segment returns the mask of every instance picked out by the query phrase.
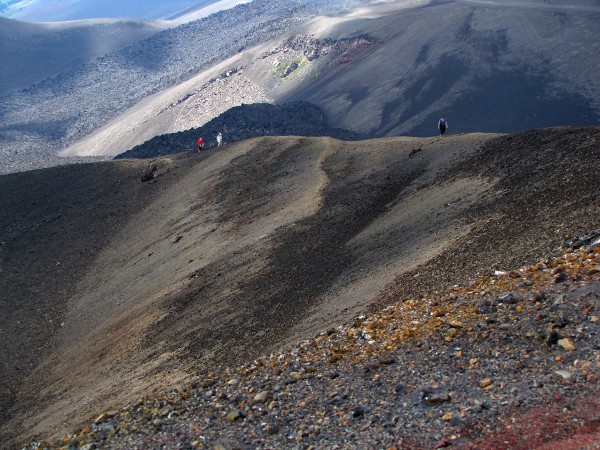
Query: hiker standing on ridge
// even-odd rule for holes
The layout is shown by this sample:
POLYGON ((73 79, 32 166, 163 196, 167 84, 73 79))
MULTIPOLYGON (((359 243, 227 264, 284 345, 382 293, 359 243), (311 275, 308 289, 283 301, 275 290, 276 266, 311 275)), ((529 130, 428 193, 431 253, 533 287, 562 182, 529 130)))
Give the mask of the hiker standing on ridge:
POLYGON ((198 151, 200 151, 204 148, 204 144, 203 139, 204 138, 200 137, 197 143, 198 151))
POLYGON ((442 115, 440 120, 438 122, 438 128, 441 138, 445 133, 447 127, 448 129, 448 124, 446 120, 444 115, 442 115))
POLYGON ((222 143, 222 136, 221 132, 219 132, 216 138, 217 142, 217 147, 220 147, 222 143))

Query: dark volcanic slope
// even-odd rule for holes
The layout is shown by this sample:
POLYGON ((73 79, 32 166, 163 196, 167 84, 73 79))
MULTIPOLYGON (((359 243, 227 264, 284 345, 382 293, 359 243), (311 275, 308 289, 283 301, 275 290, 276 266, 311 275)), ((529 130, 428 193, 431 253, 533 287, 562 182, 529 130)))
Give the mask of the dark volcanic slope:
POLYGON ((196 149, 196 143, 199 137, 204 137, 206 149, 215 146, 217 133, 223 132, 224 142, 233 142, 255 137, 268 136, 327 136, 343 140, 356 140, 361 137, 356 133, 341 129, 329 127, 326 119, 322 113, 316 106, 306 102, 291 102, 281 105, 273 105, 264 103, 238 106, 231 109, 213 119, 203 126, 180 132, 167 134, 158 136, 119 155, 114 159, 123 158, 148 158, 187 151, 196 149))
POLYGON ((474 277, 495 269, 500 270, 533 261, 537 257, 556 249, 562 241, 600 225, 600 207, 598 193, 600 178, 596 169, 600 163, 598 127, 585 129, 575 128, 534 130, 499 138, 491 142, 466 165, 448 175, 459 177, 478 175, 498 179, 495 188, 503 194, 493 201, 473 205, 469 212, 475 225, 469 237, 457 243, 454 253, 444 254, 427 264, 427 270, 401 275, 395 283, 403 292, 413 293, 437 288, 442 280, 447 287, 454 284, 468 273, 474 277))
POLYGON ((0 318, 4 387, 2 436, 4 447, 37 437, 57 437, 98 414, 155 389, 164 390, 218 366, 245 361, 324 330, 365 310, 374 300, 385 304, 390 298, 461 283, 483 270, 508 269, 536 261, 568 238, 598 227, 597 173, 600 167, 600 127, 547 129, 506 136, 476 134, 438 138, 396 138, 349 142, 329 138, 265 137, 231 144, 222 149, 156 158, 156 177, 142 184, 140 177, 148 162, 121 160, 104 164, 69 167, 0 177, 2 198, 1 280, 5 313, 0 318))
POLYGON ((16 397, 15 386, 52 350, 66 313, 66 303, 79 279, 89 270, 93 270, 93 263, 100 250, 110 242, 112 236, 127 223, 133 215, 145 206, 150 190, 139 182, 139 175, 145 164, 136 162, 118 165, 104 163, 68 166, 0 177, 1 206, 0 213, 0 306, 2 313, 0 332, 0 414, 7 414, 6 406, 16 397))

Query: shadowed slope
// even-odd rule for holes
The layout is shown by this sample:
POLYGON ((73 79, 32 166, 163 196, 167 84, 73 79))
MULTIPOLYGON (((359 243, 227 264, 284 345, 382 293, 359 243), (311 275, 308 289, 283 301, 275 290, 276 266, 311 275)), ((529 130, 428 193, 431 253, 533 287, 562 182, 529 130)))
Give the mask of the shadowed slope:
POLYGON ((535 3, 453 1, 431 3, 420 8, 394 11, 392 7, 384 3, 365 10, 366 20, 357 15, 353 20, 341 21, 326 32, 328 37, 338 39, 355 34, 357 29, 378 42, 364 48, 357 46, 343 54, 324 57, 328 62, 277 100, 301 99, 317 104, 331 119, 331 125, 377 136, 392 136, 396 135, 427 136, 435 133, 437 120, 444 113, 450 120, 450 132, 512 132, 539 127, 569 125, 594 125, 598 123, 600 86, 591 68, 599 62, 589 43, 597 40, 600 9, 590 6, 575 9, 564 5, 540 5, 535 3), (558 51, 567 42, 571 48, 558 51))

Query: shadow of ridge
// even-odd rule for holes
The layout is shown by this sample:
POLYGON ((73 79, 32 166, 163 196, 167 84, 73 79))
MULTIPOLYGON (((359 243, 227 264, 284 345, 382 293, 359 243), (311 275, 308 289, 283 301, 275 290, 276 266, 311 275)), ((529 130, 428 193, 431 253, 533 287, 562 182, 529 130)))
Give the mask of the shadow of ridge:
MULTIPOLYGON (((486 77, 475 77, 470 83, 470 89, 459 97, 446 109, 438 113, 426 115, 424 119, 405 134, 412 136, 430 136, 436 133, 436 125, 440 114, 445 114, 449 121, 449 133, 490 132, 512 133, 532 129, 566 125, 577 126, 596 125, 600 120, 600 114, 591 102, 581 94, 563 91, 554 88, 558 81, 550 77, 545 69, 535 70, 525 65, 513 68, 496 71, 486 77)), ((426 105, 420 103, 416 111, 421 111, 426 105)), ((430 96, 426 94, 425 98, 430 100, 430 96)))

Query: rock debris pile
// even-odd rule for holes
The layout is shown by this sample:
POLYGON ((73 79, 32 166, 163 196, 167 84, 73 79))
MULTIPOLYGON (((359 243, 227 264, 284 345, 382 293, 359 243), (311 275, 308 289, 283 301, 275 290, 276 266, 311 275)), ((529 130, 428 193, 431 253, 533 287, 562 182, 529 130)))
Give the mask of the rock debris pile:
POLYGON ((566 251, 517 270, 480 277, 468 286, 456 286, 444 292, 431 291, 412 298, 398 298, 388 307, 352 321, 292 347, 237 368, 208 372, 193 382, 164 395, 146 397, 117 411, 103 413, 90 425, 56 443, 34 442, 27 449, 56 448, 283 448, 306 449, 329 448, 522 448, 598 448, 600 433, 600 407, 598 377, 600 373, 600 229, 566 242, 566 251))
POLYGON ((225 142, 229 143, 257 137, 274 135, 329 136, 339 139, 348 140, 357 140, 362 137, 358 134, 347 130, 330 127, 325 116, 315 105, 307 102, 290 102, 279 105, 273 105, 266 103, 245 104, 231 108, 198 128, 193 128, 183 131, 157 136, 116 156, 115 159, 124 158, 149 158, 194 150, 198 136, 204 136, 207 141, 207 149, 216 146, 215 136, 220 132, 224 133, 225 142))

